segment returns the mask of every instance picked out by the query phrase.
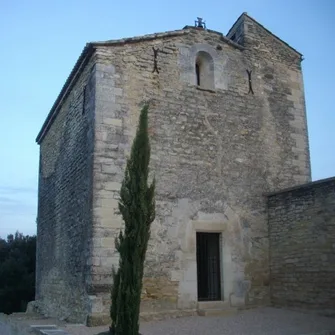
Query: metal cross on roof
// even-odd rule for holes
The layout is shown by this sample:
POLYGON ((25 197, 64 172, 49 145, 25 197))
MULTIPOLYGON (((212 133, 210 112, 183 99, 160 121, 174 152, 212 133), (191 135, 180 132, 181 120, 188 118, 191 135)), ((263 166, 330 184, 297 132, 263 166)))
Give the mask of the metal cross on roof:
POLYGON ((205 28, 206 30, 206 24, 204 20, 202 18, 198 17, 197 16, 197 20, 195 20, 195 27, 201 28, 205 28))

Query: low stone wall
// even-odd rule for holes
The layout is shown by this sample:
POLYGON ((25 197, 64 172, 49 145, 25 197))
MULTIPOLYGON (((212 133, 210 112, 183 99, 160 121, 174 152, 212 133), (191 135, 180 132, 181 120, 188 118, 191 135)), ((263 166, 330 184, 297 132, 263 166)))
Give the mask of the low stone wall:
POLYGON ((289 307, 311 310, 324 315, 335 316, 335 177, 307 184, 270 195, 268 199, 269 221, 270 256, 270 268, 271 301, 274 306, 289 307))

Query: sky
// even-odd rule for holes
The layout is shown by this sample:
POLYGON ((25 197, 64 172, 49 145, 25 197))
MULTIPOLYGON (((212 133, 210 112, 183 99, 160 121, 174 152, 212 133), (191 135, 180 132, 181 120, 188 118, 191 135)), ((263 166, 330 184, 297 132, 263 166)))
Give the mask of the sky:
POLYGON ((37 198, 38 181, 39 149, 35 139, 49 111, 83 48, 87 42, 115 39, 171 30, 180 29, 187 25, 193 25, 196 17, 202 17, 206 20, 207 28, 226 33, 241 13, 246 12, 271 31, 304 55, 303 68, 313 180, 335 176, 335 111, 332 99, 335 95, 335 0, 246 0, 234 1, 212 0, 173 0, 165 1, 143 0, 139 1, 91 0, 59 0, 55 1, 35 0, 0 0, 0 40, 1 44, 0 61, 1 66, 0 95, 0 157, 2 158, 0 166, 0 238, 16 231, 31 235, 36 233, 37 198))

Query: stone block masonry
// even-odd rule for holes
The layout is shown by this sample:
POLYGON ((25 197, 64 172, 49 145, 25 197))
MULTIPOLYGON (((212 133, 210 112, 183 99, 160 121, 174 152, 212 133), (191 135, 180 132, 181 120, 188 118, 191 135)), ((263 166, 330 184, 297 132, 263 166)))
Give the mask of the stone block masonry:
POLYGON ((330 178, 305 185, 270 195, 268 200, 269 212, 270 265, 271 301, 275 306, 300 308, 315 311, 321 314, 335 316, 335 178, 330 178))
POLYGON ((222 305, 241 308, 267 304, 269 300, 269 249, 266 199, 264 193, 310 181, 309 153, 300 54, 267 31, 244 13, 232 28, 240 33, 238 42, 213 31, 188 27, 181 30, 122 40, 91 43, 85 48, 38 137, 41 153, 38 225, 37 298, 51 314, 93 324, 108 322, 112 266, 119 263, 113 240, 124 223, 118 212, 118 198, 125 167, 137 126, 140 109, 144 101, 150 101, 149 122, 152 151, 150 167, 157 180, 157 216, 153 224, 147 254, 141 308, 142 315, 157 314, 182 315, 191 314, 198 308, 198 292, 197 233, 219 233, 216 285, 220 287, 215 298, 222 301, 222 305), (247 70, 252 71, 252 94, 249 89, 247 70), (156 72, 154 50, 158 50, 156 72))
POLYGON ((86 289, 89 271, 87 262, 90 254, 91 228, 92 176, 94 134, 93 118, 95 91, 94 64, 93 60, 87 64, 70 93, 59 108, 57 115, 50 126, 40 145, 40 160, 38 206, 37 233, 36 299, 45 314, 82 322, 86 320, 87 312, 90 308, 90 301, 86 289))
MULTIPOLYGON (((114 248, 114 238, 123 224, 117 212, 117 198, 126 161, 135 132, 141 104, 144 100, 150 100, 149 122, 152 148, 151 170, 157 177, 157 218, 152 226, 152 234, 147 255, 142 302, 142 313, 197 309, 197 290, 196 232, 221 232, 221 274, 222 300, 235 307, 266 304, 269 297, 268 261, 268 248, 266 214, 266 199, 262 196, 263 192, 299 184, 310 180, 307 132, 304 121, 304 106, 295 107, 294 103, 302 99, 300 60, 296 53, 290 50, 274 65, 270 54, 254 67, 253 94, 248 94, 246 63, 254 64, 255 50, 246 55, 240 46, 226 44, 217 33, 189 28, 172 36, 134 41, 123 45, 105 44, 96 48, 96 89, 94 174, 93 197, 93 257, 100 259, 100 263, 93 266, 92 284, 98 293, 94 300, 100 302, 98 311, 109 312, 108 288, 112 264, 117 265, 118 258, 114 248), (199 52, 206 53, 213 63, 213 85, 210 90, 196 85, 195 65, 199 52), (161 50, 158 54, 159 74, 153 71, 153 48, 161 50), (298 95, 292 96, 292 88, 300 90, 298 95), (294 63, 287 64, 287 57, 295 59, 294 63), (301 152, 300 157, 294 150, 301 152)), ((272 37, 267 35, 268 44, 274 43, 272 37)))

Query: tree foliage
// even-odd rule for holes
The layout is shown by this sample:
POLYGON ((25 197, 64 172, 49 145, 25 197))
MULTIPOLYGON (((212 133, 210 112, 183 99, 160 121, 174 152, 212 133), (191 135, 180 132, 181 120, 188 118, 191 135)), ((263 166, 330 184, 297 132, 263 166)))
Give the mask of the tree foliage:
POLYGON ((139 318, 142 284, 145 257, 149 238, 150 238, 150 227, 155 217, 155 202, 154 198, 155 188, 155 179, 149 187, 148 181, 150 154, 150 146, 148 132, 148 105, 145 105, 140 112, 139 124, 132 147, 130 157, 127 162, 124 179, 120 191, 119 210, 123 218, 125 225, 124 231, 120 231, 119 235, 115 241, 116 248, 120 255, 118 271, 113 270, 113 285, 111 293, 111 298, 112 302, 110 312, 112 323, 110 330, 110 334, 121 335, 138 335, 139 329, 139 318))
POLYGON ((0 312, 8 314, 15 312, 25 312, 28 302, 34 300, 35 292, 35 272, 36 236, 24 236, 20 233, 16 231, 15 235, 8 235, 6 240, 0 238, 0 312))

